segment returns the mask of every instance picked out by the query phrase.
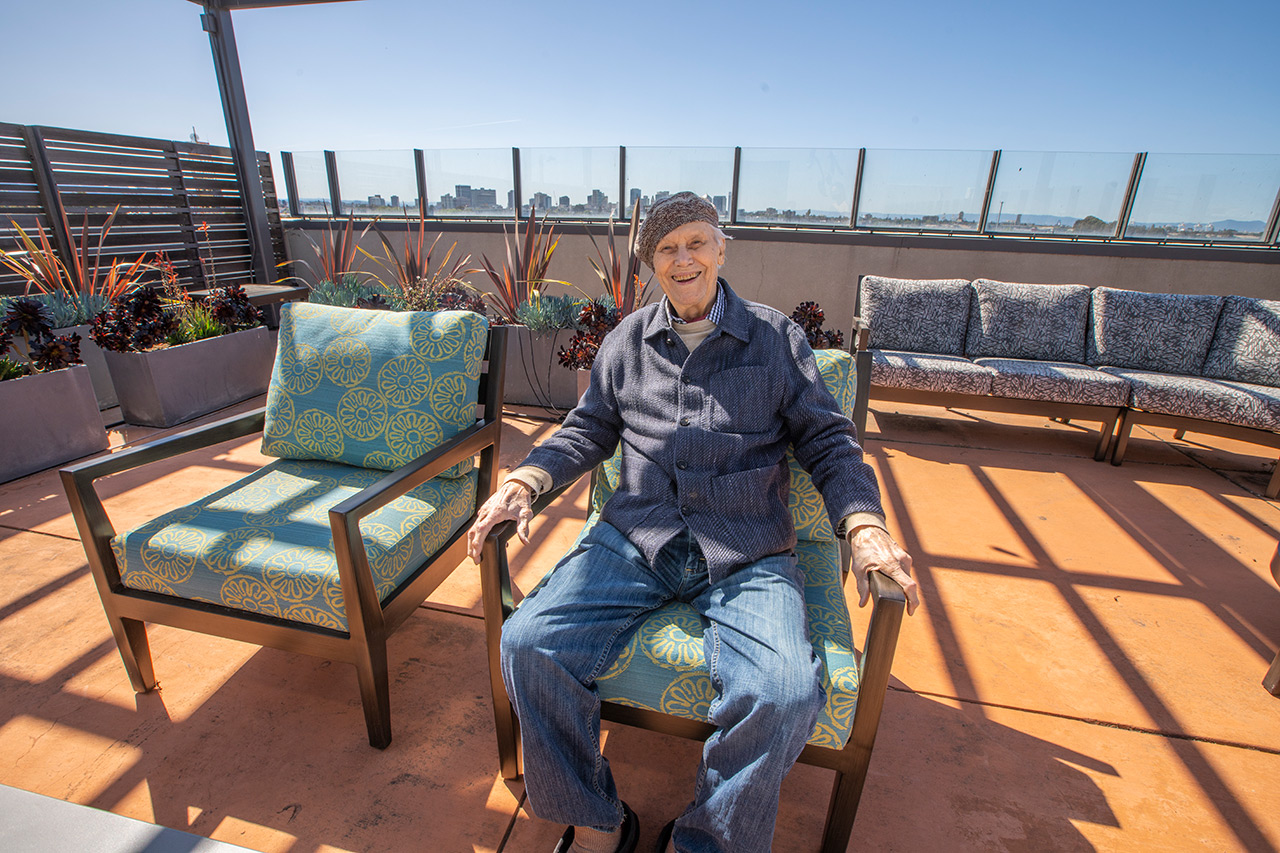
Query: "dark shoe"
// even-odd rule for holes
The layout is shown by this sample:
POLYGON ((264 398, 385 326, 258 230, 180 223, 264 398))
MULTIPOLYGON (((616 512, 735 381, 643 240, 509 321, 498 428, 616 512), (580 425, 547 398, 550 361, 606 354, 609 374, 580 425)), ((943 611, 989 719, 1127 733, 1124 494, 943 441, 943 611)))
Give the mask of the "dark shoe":
POLYGON ((666 824, 661 830, 655 850, 655 853, 665 853, 673 833, 675 821, 675 818, 666 824))
MULTIPOLYGON (((639 825, 638 818, 632 810, 626 803, 622 802, 624 814, 619 844, 614 853, 634 853, 638 844, 639 834, 639 825)), ((567 853, 574 841, 575 827, 568 826, 552 853, 567 853)))

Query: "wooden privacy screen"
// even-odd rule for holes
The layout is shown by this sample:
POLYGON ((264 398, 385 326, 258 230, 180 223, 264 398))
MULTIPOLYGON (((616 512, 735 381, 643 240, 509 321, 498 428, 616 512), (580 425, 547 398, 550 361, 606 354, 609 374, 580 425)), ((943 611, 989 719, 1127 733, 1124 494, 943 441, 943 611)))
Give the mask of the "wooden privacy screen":
MULTIPOLYGON (((240 190, 230 149, 217 146, 65 129, 0 123, 0 249, 15 250, 18 246, 11 220, 33 235, 36 224, 42 225, 65 257, 65 240, 79 241, 87 212, 90 248, 97 245, 99 232, 112 209, 121 206, 104 247, 104 266, 116 257, 129 262, 140 254, 165 250, 186 287, 197 288, 212 286, 198 258, 211 259, 218 285, 251 283, 253 277, 251 252, 240 190), (71 234, 62 233, 60 207, 65 211, 71 234)), ((278 261, 284 258, 282 229, 270 159, 264 151, 257 154, 269 220, 272 246, 270 254, 278 261)), ((21 294, 25 285, 15 274, 0 270, 0 295, 21 294)))

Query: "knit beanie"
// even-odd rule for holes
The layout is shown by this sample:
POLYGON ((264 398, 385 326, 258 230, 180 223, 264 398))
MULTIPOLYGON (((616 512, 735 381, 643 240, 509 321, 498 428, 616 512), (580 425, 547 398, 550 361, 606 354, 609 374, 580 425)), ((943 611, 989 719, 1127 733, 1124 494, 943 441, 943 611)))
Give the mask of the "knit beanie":
POLYGON ((692 222, 706 222, 715 227, 719 225, 717 209, 711 203, 691 192, 683 191, 656 202, 649 209, 637 241, 638 256, 652 268, 655 251, 661 239, 676 228, 692 222))

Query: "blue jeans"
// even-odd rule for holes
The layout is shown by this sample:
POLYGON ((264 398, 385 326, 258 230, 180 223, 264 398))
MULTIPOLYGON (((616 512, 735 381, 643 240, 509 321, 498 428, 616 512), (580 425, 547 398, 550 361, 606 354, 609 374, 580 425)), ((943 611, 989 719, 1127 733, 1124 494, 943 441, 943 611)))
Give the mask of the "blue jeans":
POLYGON ((600 703, 595 685, 649 613, 674 599, 690 603, 704 619, 704 646, 710 677, 717 694, 710 707, 710 720, 718 729, 705 743, 692 804, 677 821, 673 839, 681 853, 768 851, 771 846, 781 783, 808 739, 825 698, 820 682, 820 665, 809 642, 801 576, 793 553, 771 556, 744 567, 712 586, 701 550, 686 531, 660 551, 652 567, 620 531, 601 521, 559 565, 545 585, 527 598, 504 626, 501 647, 502 673, 521 725, 527 793, 532 810, 542 819, 609 830, 620 824, 622 811, 608 763, 600 751, 600 703))

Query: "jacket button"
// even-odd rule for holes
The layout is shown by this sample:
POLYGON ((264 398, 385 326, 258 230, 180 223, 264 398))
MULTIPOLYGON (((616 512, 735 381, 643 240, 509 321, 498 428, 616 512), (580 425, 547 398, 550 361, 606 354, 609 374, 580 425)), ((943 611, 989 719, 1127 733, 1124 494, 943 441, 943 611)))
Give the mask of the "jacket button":
POLYGON ((683 515, 688 515, 691 511, 689 505, 682 505, 680 510, 683 515))
POLYGON ((667 337, 666 342, 667 346, 672 346, 674 343, 673 339, 667 337))
POLYGON ((683 460, 677 462, 677 468, 681 470, 686 470, 688 466, 687 462, 683 460))
POLYGON ((679 422, 681 426, 688 426, 691 420, 687 417, 682 417, 679 422))
POLYGON ((682 376, 681 380, 683 384, 687 385, 691 383, 691 379, 687 376, 682 376))

